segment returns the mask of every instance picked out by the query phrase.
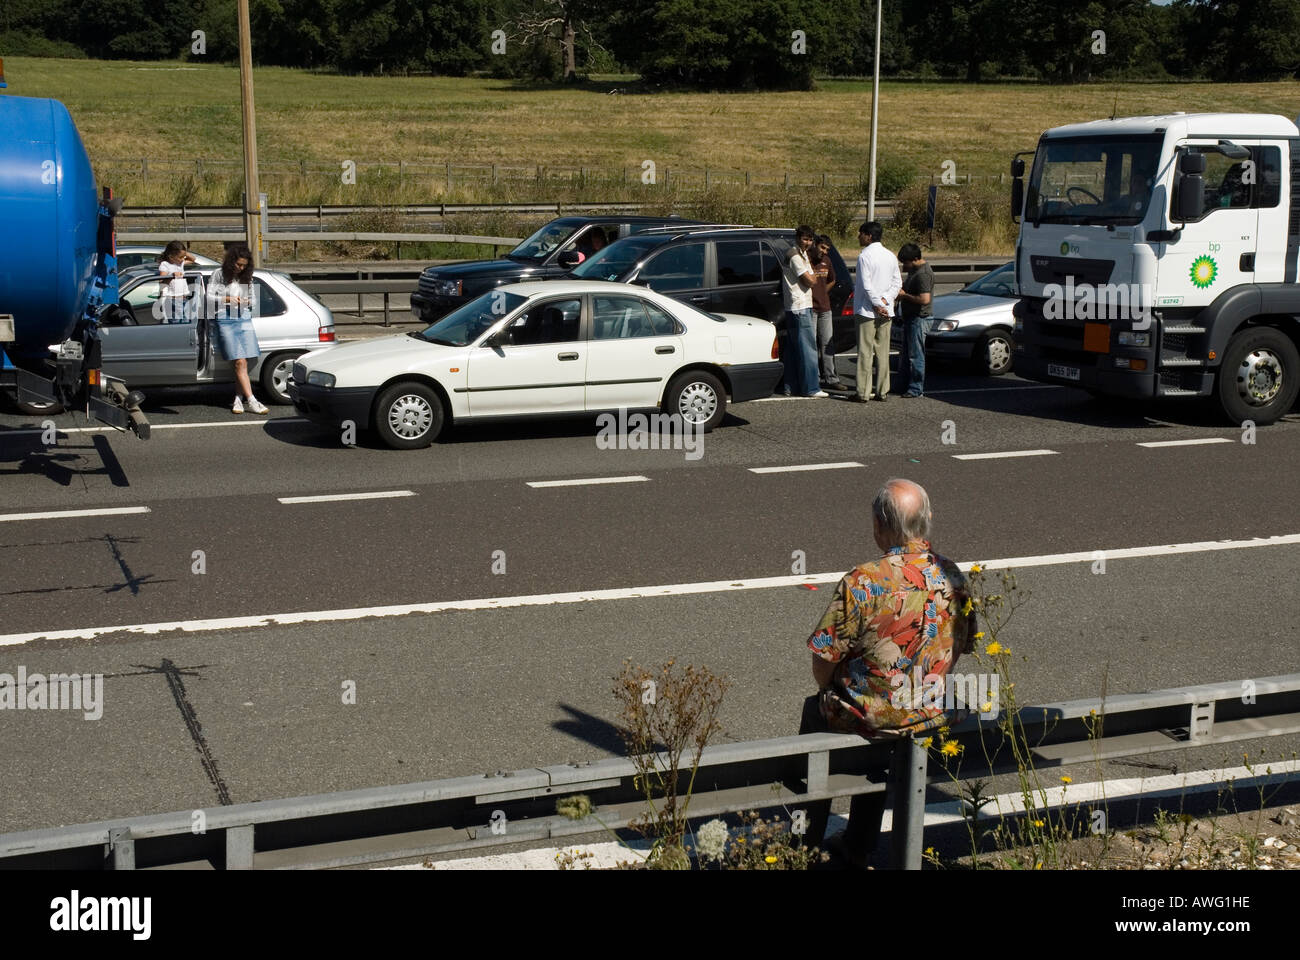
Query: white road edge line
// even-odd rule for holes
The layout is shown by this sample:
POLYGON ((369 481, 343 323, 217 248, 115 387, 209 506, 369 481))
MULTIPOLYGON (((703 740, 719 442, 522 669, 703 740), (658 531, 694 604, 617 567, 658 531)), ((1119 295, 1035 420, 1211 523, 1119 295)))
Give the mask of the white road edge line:
POLYGON ((377 499, 416 496, 413 491, 404 490, 396 491, 382 491, 346 494, 305 496, 297 497, 283 497, 277 498, 281 504, 295 504, 377 499))
MULTIPOLYGON (((243 426, 290 423, 308 423, 308 419, 293 417, 269 418, 256 417, 251 419, 206 422, 151 425, 151 431, 213 427, 243 426)), ((56 426, 56 433, 61 434, 102 433, 122 433, 126 432, 112 427, 61 428, 56 426)), ((42 429, 30 429, 28 430, 0 431, 0 437, 10 436, 37 435, 44 433, 42 429)))
MULTIPOLYGON (((508 597, 487 598, 180 621, 103 626, 0 635, 0 647, 18 645, 40 640, 94 639, 102 635, 121 633, 155 634, 171 631, 198 632, 323 622, 333 622, 409 615, 602 601, 690 595, 839 582, 844 573, 839 571, 815 575, 791 576, 647 586, 508 597)), ((983 569, 1015 568, 1095 561, 1102 554, 1108 559, 1167 556, 1190 553, 1300 544, 1300 533, 1247 540, 1198 542, 977 561, 983 569)), ((973 561, 960 562, 959 568, 969 571, 973 561)))
POLYGON ((1229 438, 1213 437, 1215 438, 1203 438, 1179 440, 1146 442, 1136 443, 1138 447, 1153 448, 1184 446, 1221 443, 1232 443, 1237 442, 1229 438))
POLYGON ((592 478, 548 481, 531 481, 526 484, 534 488, 543 488, 597 484, 627 483, 632 482, 649 482, 649 477, 636 475, 628 476, 592 478))
POLYGON ((857 462, 836 462, 828 463, 748 468, 749 472, 760 474, 787 472, 825 470, 851 468, 862 468, 864 464, 857 462))
POLYGON ((149 506, 138 506, 136 507, 106 508, 26 513, 0 514, 0 522, 101 516, 151 513, 149 506))
POLYGON ((973 460, 1051 455, 1057 455, 1057 451, 1046 449, 1038 449, 1036 450, 1028 450, 971 454, 952 455, 954 459, 965 460, 973 460))

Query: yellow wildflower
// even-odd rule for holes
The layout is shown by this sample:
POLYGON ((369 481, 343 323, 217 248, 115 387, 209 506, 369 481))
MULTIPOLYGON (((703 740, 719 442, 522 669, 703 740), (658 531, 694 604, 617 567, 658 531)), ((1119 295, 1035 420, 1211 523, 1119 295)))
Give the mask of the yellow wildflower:
POLYGON ((971 572, 978 573, 982 571, 982 566, 976 562, 974 565, 972 563, 971 572))
POLYGON ((765 863, 769 864, 773 864, 777 863, 778 859, 777 857, 772 855, 765 856, 765 863))
POLYGON ((969 616, 973 608, 973 602, 968 598, 965 602, 961 611, 964 616, 969 616))
POLYGON ((1064 775, 1060 777, 1061 782, 1068 784, 1072 783, 1072 778, 1067 775, 1064 775))
POLYGON ((1000 643, 995 640, 987 645, 985 651, 987 655, 995 656, 1001 653, 1004 649, 1000 643))
POLYGON ((955 741, 947 741, 939 751, 946 756, 956 756, 962 751, 963 747, 955 741))
POLYGON ((735 843, 742 844, 746 842, 746 838, 742 836, 735 837, 735 843))
POLYGON ((1045 825, 1045 821, 1040 819, 1032 821, 1033 826, 1040 828, 1045 825))
POLYGON ((986 634, 982 631, 979 631, 974 634, 974 639, 978 640, 983 638, 986 634))
POLYGON ((987 713, 992 711, 993 705, 991 701, 981 704, 981 712, 987 713))
POLYGON ((933 737, 926 737, 922 742, 922 746, 927 749, 930 748, 933 742, 933 737))

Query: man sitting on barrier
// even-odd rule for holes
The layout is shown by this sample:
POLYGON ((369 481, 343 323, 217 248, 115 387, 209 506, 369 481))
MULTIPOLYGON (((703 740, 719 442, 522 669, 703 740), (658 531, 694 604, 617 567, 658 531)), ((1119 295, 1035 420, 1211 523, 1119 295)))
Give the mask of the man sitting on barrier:
MULTIPOLYGON (((812 652, 812 672, 820 692, 806 699, 799 733, 846 732, 869 738, 904 738, 945 725, 957 719, 945 710, 944 680, 961 653, 969 653, 975 628, 965 578, 954 563, 930 549, 931 506, 927 493, 917 484, 904 479, 891 479, 882 486, 872 504, 874 538, 884 556, 851 569, 838 584, 834 596, 806 645, 812 652)), ((848 827, 835 846, 851 862, 861 864, 877 843, 885 801, 885 792, 853 796, 848 827)), ((803 840, 810 845, 820 845, 830 811, 829 799, 808 804, 808 828, 803 840)))

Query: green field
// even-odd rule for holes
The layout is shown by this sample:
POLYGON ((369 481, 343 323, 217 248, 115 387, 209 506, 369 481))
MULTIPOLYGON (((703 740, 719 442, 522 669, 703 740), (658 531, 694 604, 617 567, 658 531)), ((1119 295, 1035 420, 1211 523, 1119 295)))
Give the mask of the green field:
MULTIPOLYGON (((833 195, 859 198, 868 155, 870 82, 823 80, 813 93, 712 94, 640 92, 631 78, 603 78, 575 87, 534 87, 484 78, 350 77, 280 68, 255 70, 259 159, 271 203, 357 203, 655 199, 667 167, 681 186, 700 187, 703 169, 777 183, 789 172, 797 183, 815 183, 823 173, 845 177, 833 195), (456 181, 448 192, 445 176, 428 169, 398 179, 395 165, 380 173, 373 164, 491 164, 588 169, 585 180, 456 181), (644 160, 654 160, 661 181, 656 189, 641 186, 639 174, 644 160), (357 185, 344 185, 337 172, 345 159, 357 163, 357 185)), ((114 186, 129 204, 237 204, 242 183, 238 68, 231 66, 184 63, 34 59, 7 58, 8 94, 58 98, 71 110, 102 180, 114 186), (229 163, 196 169, 195 158, 229 163)), ((881 85, 880 152, 883 164, 928 182, 951 159, 959 177, 1001 175, 1014 151, 1032 148, 1041 130, 1067 122, 1174 110, 1300 113, 1300 82, 1256 84, 1146 84, 1064 86, 887 81, 881 85)), ((773 197, 773 188, 753 188, 744 197, 757 202, 773 197)), ((479 228, 509 229, 507 222, 479 228)))

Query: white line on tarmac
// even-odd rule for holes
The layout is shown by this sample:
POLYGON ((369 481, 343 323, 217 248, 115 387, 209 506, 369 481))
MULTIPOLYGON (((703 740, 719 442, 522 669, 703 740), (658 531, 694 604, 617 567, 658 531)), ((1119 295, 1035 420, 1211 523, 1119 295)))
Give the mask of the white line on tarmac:
MULTIPOLYGON (((397 616, 615 600, 641 599, 832 583, 840 581, 843 572, 829 572, 823 574, 690 583, 502 597, 206 619, 90 627, 0 635, 0 647, 24 644, 37 640, 90 639, 116 633, 156 634, 171 631, 199 632, 321 622, 333 622, 397 616)), ((1117 559, 1300 544, 1300 533, 1248 540, 1212 541, 977 561, 985 569, 1092 562, 1104 555, 1106 559, 1117 559)), ((959 563, 961 569, 970 570, 972 561, 959 563)))
POLYGON ((829 463, 748 468, 749 471, 759 474, 786 472, 823 470, 851 468, 859 468, 865 466, 857 462, 835 462, 829 463))
POLYGON ((106 508, 28 513, 0 514, 0 522, 84 517, 150 513, 150 508, 143 506, 136 507, 106 508))
POLYGON ((1029 450, 983 453, 975 454, 953 455, 953 458, 961 460, 974 460, 1052 455, 1057 455, 1057 451, 1046 449, 1029 450))
MULTIPOLYGON (((258 418, 252 419, 206 422, 151 425, 151 431, 213 427, 220 427, 294 423, 304 423, 309 422, 304 418, 289 417, 279 418, 258 418)), ((55 427, 58 434, 103 433, 125 433, 113 427, 97 427, 69 428, 55 427)), ((42 429, 30 429, 28 430, 0 431, 0 438, 8 436, 37 435, 44 433, 42 429)))
POLYGON ((1216 438, 1203 438, 1179 440, 1147 442, 1136 443, 1140 447, 1151 448, 1184 446, 1220 443, 1231 443, 1236 442, 1229 438, 1214 437, 1216 438))
POLYGON ((405 490, 383 491, 331 495, 321 495, 277 498, 281 504, 296 504, 359 500, 378 499, 417 496, 413 491, 405 490))
POLYGON ((649 482, 649 477, 637 475, 630 476, 577 479, 565 480, 528 482, 527 485, 534 488, 541 488, 601 484, 637 482, 649 482))
MULTIPOLYGON (((1252 790, 1274 786, 1300 770, 1294 760, 1273 765, 1272 775, 1242 766, 1217 770, 1198 770, 1162 777, 1113 779, 1045 788, 1046 804, 1037 796, 1037 812, 1047 812, 1057 808, 1082 804, 1119 803, 1136 796, 1154 799, 1181 797, 1214 788, 1223 789, 1230 783, 1235 791, 1252 790)), ((649 844, 634 843, 631 850, 617 842, 598 842, 432 862, 434 870, 532 869, 539 870, 558 870, 557 856, 563 852, 587 854, 580 862, 595 869, 616 867, 620 862, 638 862, 649 853, 649 844)), ((1025 812, 1024 793, 1016 792, 995 796, 979 811, 978 820, 989 820, 1001 815, 1025 812)), ((964 821, 961 800, 951 800, 925 806, 924 822, 926 828, 964 821)), ((832 814, 825 834, 828 838, 847 826, 848 818, 832 814)), ((885 810, 882 818, 881 833, 892 832, 892 810, 885 810)), ((383 870, 427 869, 421 863, 375 869, 383 870)))

